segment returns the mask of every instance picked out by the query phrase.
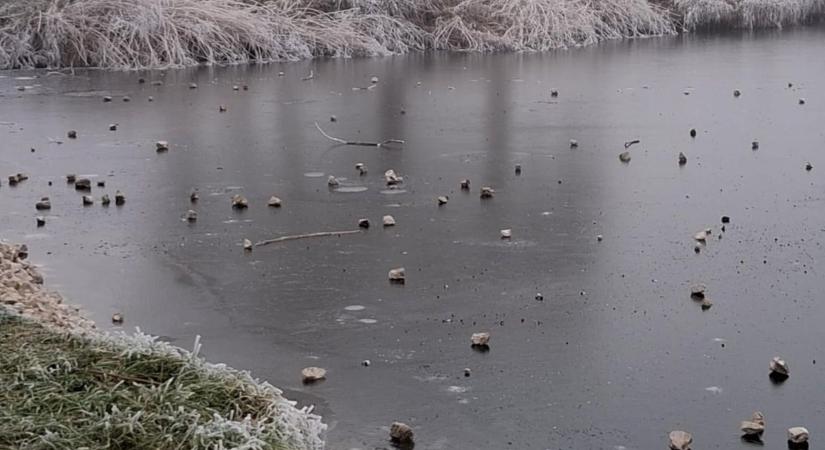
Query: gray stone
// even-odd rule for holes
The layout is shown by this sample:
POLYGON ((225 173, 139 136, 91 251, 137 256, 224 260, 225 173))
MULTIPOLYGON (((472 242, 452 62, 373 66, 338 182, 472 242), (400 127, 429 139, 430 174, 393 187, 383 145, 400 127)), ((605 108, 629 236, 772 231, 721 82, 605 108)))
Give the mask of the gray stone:
POLYGON ((411 427, 401 422, 393 422, 390 427, 390 438, 393 442, 401 444, 409 444, 413 443, 414 439, 414 433, 411 427))
POLYGON ((769 365, 771 373, 786 377, 789 376, 789 367, 787 363, 781 358, 777 356, 772 359, 769 365))
POLYGON ((76 180, 74 185, 76 190, 89 191, 91 190, 91 180, 87 178, 81 178, 76 180))
POLYGON ((619 154, 619 160, 624 163, 627 163, 631 161, 631 156, 629 152, 627 151, 626 151, 619 154))
POLYGON ((115 201, 116 205, 123 205, 125 202, 125 196, 119 189, 115 194, 115 201))
POLYGON ((271 196, 267 203, 268 206, 277 208, 281 207, 282 203, 281 199, 276 196, 271 196))
POLYGON ((691 286, 691 297, 697 299, 701 299, 705 298, 705 295, 707 288, 704 284, 695 284, 691 286))
POLYGON ((51 209, 51 205, 50 201, 48 197, 43 197, 40 201, 35 204, 36 210, 49 210, 51 209))

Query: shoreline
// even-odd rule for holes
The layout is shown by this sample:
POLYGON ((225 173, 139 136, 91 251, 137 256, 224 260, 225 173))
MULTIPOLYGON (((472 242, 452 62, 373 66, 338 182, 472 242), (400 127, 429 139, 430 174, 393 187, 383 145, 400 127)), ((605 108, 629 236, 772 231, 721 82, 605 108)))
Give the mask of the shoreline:
POLYGON ((305 450, 323 450, 326 426, 310 407, 298 408, 295 403, 284 398, 281 390, 242 371, 207 362, 199 356, 200 344, 197 338, 192 352, 159 341, 139 331, 132 335, 100 331, 75 307, 65 304, 60 294, 45 289, 43 277, 27 259, 27 246, 0 243, 0 344, 3 348, 0 366, 0 416, 15 418, 0 425, 0 447, 25 445, 31 439, 40 439, 44 432, 55 446, 94 447, 98 439, 121 439, 125 442, 156 448, 175 448, 188 443, 194 447, 305 450), (128 426, 129 432, 111 434, 120 426, 128 426), (83 410, 79 417, 77 407, 83 410))

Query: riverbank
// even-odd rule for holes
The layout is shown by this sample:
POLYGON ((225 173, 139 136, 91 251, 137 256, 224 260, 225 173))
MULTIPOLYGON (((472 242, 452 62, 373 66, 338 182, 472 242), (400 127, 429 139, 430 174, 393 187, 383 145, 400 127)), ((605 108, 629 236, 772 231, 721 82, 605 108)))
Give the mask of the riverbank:
POLYGON ((74 308, 64 304, 59 294, 44 290, 42 277, 33 265, 25 261, 26 247, 0 244, 0 434, 0 448, 101 448, 111 446, 118 448, 230 448, 296 450, 324 448, 322 437, 325 427, 309 408, 300 409, 282 397, 279 390, 240 371, 206 362, 198 356, 199 343, 191 353, 156 340, 145 334, 101 333, 74 308))
POLYGON ((0 69, 87 67, 122 69, 178 67, 202 64, 231 64, 257 62, 288 61, 318 57, 378 56, 428 50, 473 51, 542 51, 597 43, 604 40, 669 35, 706 28, 738 29, 775 28, 821 20, 825 9, 825 0, 613 0, 594 2, 586 0, 265 0, 38 0, 5 2, 0 8, 0 69))

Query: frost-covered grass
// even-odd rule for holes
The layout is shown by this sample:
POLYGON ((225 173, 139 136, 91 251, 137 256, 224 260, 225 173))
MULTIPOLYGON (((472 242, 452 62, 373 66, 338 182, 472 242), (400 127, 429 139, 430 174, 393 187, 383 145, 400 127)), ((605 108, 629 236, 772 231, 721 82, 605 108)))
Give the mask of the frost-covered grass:
POLYGON ((672 0, 671 6, 675 16, 684 29, 691 30, 702 28, 777 28, 819 20, 825 15, 825 0, 672 0))
POLYGON ((0 4, 0 68, 63 67, 87 66, 119 69, 154 68, 203 64, 224 64, 294 60, 319 56, 384 55, 431 49, 474 51, 537 51, 596 43, 603 40, 672 34, 680 30, 714 27, 737 28, 777 27, 817 20, 825 14, 825 0, 3 0, 0 4))
POLYGON ((324 428, 317 416, 294 407, 271 385, 255 381, 246 373, 203 362, 197 356, 139 334, 132 336, 95 334, 87 338, 54 330, 25 319, 4 314, 0 310, 0 448, 36 449, 230 449, 314 450, 324 448, 321 438, 324 428))

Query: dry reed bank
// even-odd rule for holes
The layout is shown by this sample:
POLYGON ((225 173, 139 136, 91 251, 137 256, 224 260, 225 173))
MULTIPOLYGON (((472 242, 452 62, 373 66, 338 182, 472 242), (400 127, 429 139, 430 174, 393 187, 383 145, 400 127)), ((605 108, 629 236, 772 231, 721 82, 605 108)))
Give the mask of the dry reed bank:
POLYGON ((596 43, 602 40, 673 34, 703 28, 751 28, 778 27, 817 21, 825 15, 825 0, 4 0, 0 5, 0 68, 69 67, 88 66, 115 69, 154 68, 203 64, 226 64, 294 60, 319 56, 374 56, 432 49, 467 51, 537 51, 596 43))

